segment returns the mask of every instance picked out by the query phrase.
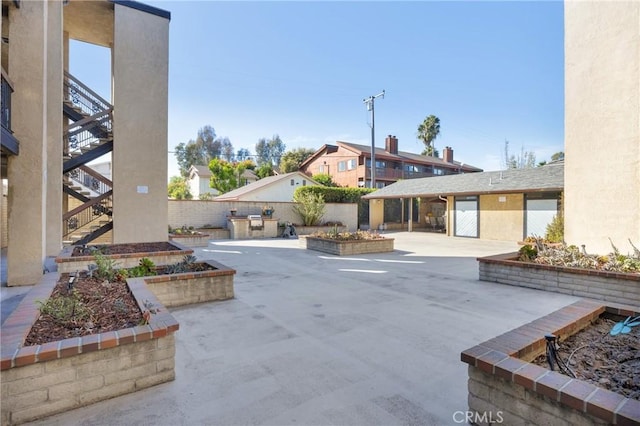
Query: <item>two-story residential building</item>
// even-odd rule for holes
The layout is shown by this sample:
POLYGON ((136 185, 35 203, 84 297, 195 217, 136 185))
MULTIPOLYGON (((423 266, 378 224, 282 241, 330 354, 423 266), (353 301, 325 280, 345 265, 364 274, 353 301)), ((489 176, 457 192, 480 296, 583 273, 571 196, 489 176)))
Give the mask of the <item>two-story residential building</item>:
MULTIPOLYGON (((445 147, 443 151, 443 158, 432 157, 398 150, 398 139, 394 136, 390 135, 385 138, 385 148, 375 148, 375 155, 376 168, 375 175, 376 187, 381 188, 402 179, 407 179, 465 173, 478 172, 483 170, 473 166, 454 161, 452 147, 445 147)), ((371 187, 371 150, 369 146, 345 142, 337 140, 336 145, 326 144, 301 164, 300 170, 310 176, 317 174, 329 174, 335 183, 344 187, 371 187)))
POLYGON ((2 198, 1 210, 7 214, 7 280, 9 286, 34 284, 40 280, 49 258, 57 256, 65 243, 88 243, 100 237, 114 243, 166 241, 168 217, 166 180, 167 170, 169 12, 135 1, 117 0, 71 1, 46 1, 2 0, 0 60, 2 73, 1 120, 1 175, 7 182, 7 196, 2 198), (110 54, 110 90, 102 96, 70 72, 75 53, 72 47, 74 42, 88 43, 110 54), (87 164, 110 153, 113 167, 109 176, 101 174, 87 164))

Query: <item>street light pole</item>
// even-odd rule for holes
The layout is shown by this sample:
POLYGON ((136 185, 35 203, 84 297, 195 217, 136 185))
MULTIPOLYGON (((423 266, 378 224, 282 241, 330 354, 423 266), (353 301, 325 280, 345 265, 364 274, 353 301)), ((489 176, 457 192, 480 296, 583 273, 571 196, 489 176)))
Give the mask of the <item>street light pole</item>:
POLYGON ((380 97, 384 98, 385 90, 382 91, 382 92, 376 95, 371 96, 367 98, 363 99, 363 101, 366 105, 368 111, 371 111, 371 175, 371 188, 375 188, 376 165, 375 156, 375 123, 374 102, 376 98, 380 97))

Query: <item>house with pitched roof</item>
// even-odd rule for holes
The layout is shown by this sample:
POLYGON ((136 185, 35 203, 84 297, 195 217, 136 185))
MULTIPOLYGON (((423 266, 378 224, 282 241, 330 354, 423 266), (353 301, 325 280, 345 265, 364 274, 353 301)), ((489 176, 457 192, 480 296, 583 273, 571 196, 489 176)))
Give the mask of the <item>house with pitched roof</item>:
MULTIPOLYGON (((189 170, 187 181, 190 191, 194 199, 199 199, 208 197, 209 196, 200 197, 204 194, 210 194, 210 196, 217 196, 220 192, 210 186, 211 171, 207 166, 201 165, 192 165, 189 170)), ((241 185, 243 186, 255 182, 259 179, 253 170, 245 170, 241 176, 241 185)))
POLYGON ((321 185, 303 173, 298 171, 290 173, 266 177, 244 186, 216 197, 214 201, 242 201, 265 202, 292 202, 294 193, 298 187, 321 185))
POLYGON ((564 161, 557 161, 541 167, 465 174, 406 180, 397 182, 363 197, 370 200, 370 226, 377 229, 381 223, 398 221, 399 218, 385 217, 384 201, 399 199, 410 201, 407 228, 410 232, 415 227, 446 231, 446 235, 453 236, 500 240, 520 240, 529 235, 544 236, 547 226, 561 209, 561 194, 564 188, 564 161), (416 204, 418 212, 413 211, 416 204))
MULTIPOLYGON (((450 146, 443 149, 443 158, 433 157, 398 150, 398 138, 389 134, 385 140, 385 148, 375 148, 375 175, 376 187, 381 188, 400 180, 465 173, 482 172, 480 168, 454 161, 453 156, 453 150, 450 146)), ((343 187, 371 187, 371 147, 342 141, 338 141, 335 145, 326 144, 301 164, 300 171, 310 176, 317 174, 329 174, 334 182, 343 187)))

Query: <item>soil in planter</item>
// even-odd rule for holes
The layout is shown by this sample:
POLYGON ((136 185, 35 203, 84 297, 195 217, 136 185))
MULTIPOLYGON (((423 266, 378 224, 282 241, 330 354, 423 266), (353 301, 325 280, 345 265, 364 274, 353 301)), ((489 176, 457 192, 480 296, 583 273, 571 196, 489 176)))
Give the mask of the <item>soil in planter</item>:
MULTIPOLYGON (((77 297, 89 313, 86 318, 66 321, 56 321, 52 315, 42 314, 32 327, 25 341, 25 346, 38 345, 53 341, 123 329, 136 326, 142 323, 143 317, 138 305, 125 282, 102 283, 103 281, 96 278, 83 277, 76 280, 73 286, 77 293, 77 297)), ((51 297, 68 294, 67 286, 69 279, 69 274, 62 274, 53 291, 51 297)))
MULTIPOLYGON (((143 316, 135 299, 131 293, 125 281, 121 281, 105 283, 104 280, 87 277, 82 272, 80 277, 75 280, 73 288, 77 293, 77 298, 89 313, 83 319, 70 319, 66 321, 58 321, 51 315, 42 313, 31 329, 25 341, 25 346, 37 345, 49 342, 118 330, 136 326, 143 323, 143 316)), ((50 297, 69 294, 68 289, 69 274, 62 274, 50 297)), ((195 272, 218 269, 208 264, 197 262, 189 265, 186 272, 195 272)), ((161 275, 169 273, 168 266, 155 268, 156 275, 161 275)))
POLYGON ((167 242, 155 242, 153 243, 136 243, 120 244, 82 247, 78 246, 74 247, 73 251, 71 256, 85 256, 92 255, 92 249, 99 249, 103 255, 112 255, 134 253, 170 251, 176 251, 177 247, 167 242))
MULTIPOLYGON (((631 333, 611 336, 610 331, 616 323, 626 318, 604 316, 599 318, 589 327, 558 343, 558 353, 560 357, 571 369, 578 379, 586 381, 594 385, 614 392, 629 398, 640 400, 640 327, 633 327, 631 333)), ((545 355, 541 355, 532 362, 547 368, 550 368, 545 355)))

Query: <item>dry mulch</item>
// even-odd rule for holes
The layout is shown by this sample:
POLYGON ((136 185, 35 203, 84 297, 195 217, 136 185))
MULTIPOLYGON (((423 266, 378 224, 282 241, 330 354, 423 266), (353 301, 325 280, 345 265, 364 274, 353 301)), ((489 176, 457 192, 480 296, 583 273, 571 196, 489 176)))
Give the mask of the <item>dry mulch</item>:
POLYGON ((117 244, 94 246, 85 246, 87 247, 78 246, 74 247, 71 256, 85 256, 93 254, 92 250, 98 249, 103 255, 110 255, 136 253, 168 251, 174 251, 178 249, 173 245, 168 242, 155 242, 153 243, 139 243, 117 244))
MULTIPOLYGON (((640 326, 632 328, 631 333, 611 336, 610 331, 616 323, 626 318, 600 317, 590 326, 578 333, 558 343, 558 353, 562 361, 566 362, 577 378, 632 399, 640 400, 640 326)), ((541 355, 532 363, 549 368, 545 354, 541 355)))
MULTIPOLYGON (((143 322, 143 317, 138 305, 125 282, 106 282, 97 278, 81 277, 74 282, 73 290, 77 291, 79 298, 84 306, 91 312, 88 318, 80 320, 73 318, 69 318, 64 321, 56 321, 51 315, 42 314, 32 327, 30 332, 25 341, 25 346, 37 345, 53 341, 123 329, 139 325, 143 322)), ((68 289, 69 274, 62 274, 51 296, 52 297, 71 294, 68 289)))

